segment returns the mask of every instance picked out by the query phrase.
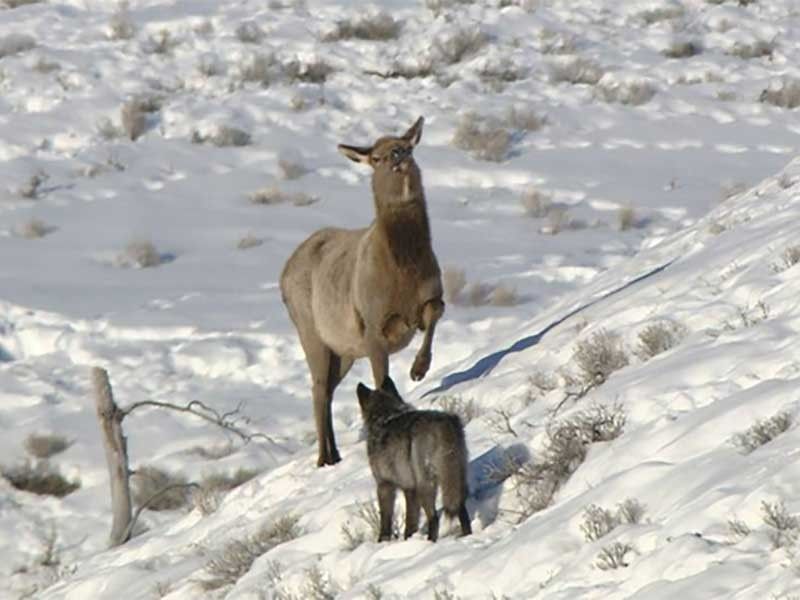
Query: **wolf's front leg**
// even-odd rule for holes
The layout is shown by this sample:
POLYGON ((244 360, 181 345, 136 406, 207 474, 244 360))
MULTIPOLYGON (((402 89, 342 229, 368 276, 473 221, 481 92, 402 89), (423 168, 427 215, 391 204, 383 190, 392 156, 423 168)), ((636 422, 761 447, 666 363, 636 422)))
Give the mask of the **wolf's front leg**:
POLYGON ((416 356, 410 372, 411 380, 418 381, 424 378, 430 366, 432 356, 432 352, 431 348, 436 325, 438 321, 444 313, 444 302, 437 298, 426 302, 421 310, 420 328, 425 332, 422 344, 416 356))

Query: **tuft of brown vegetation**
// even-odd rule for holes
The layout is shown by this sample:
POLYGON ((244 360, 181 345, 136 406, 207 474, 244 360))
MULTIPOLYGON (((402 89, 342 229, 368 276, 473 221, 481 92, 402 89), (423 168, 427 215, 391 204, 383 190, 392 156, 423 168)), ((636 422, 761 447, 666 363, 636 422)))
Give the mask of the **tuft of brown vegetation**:
POLYGON ((639 106, 647 103, 655 96, 657 91, 653 84, 646 80, 642 79, 619 79, 615 77, 606 75, 602 77, 597 83, 595 90, 595 96, 602 101, 632 106, 639 106))
POLYGON ((24 443, 25 450, 33 457, 39 459, 47 459, 55 455, 63 452, 70 447, 72 443, 66 437, 55 434, 42 434, 32 433, 26 439, 24 443))
POLYGON ((665 57, 674 59, 689 58, 698 55, 703 52, 702 45, 698 42, 693 40, 675 39, 661 52, 665 57))
POLYGON ((264 240, 252 234, 249 233, 238 240, 236 248, 240 250, 244 250, 254 248, 262 245, 264 240))
POLYGON ((475 159, 497 162, 501 162, 507 158, 511 148, 512 138, 510 131, 503 126, 498 120, 491 117, 481 116, 475 113, 470 112, 464 114, 458 122, 452 143, 455 147, 470 153, 475 159))
POLYGON ((457 415, 464 426, 482 414, 482 409, 474 399, 464 399, 462 396, 453 394, 446 394, 436 397, 431 401, 432 405, 438 405, 438 409, 457 415))
POLYGON ((773 105, 780 108, 793 109, 800 107, 800 79, 789 77, 785 77, 763 90, 759 98, 759 102, 773 105))
POLYGON ((129 12, 129 1, 123 0, 118 3, 117 8, 110 18, 109 25, 109 30, 108 37, 113 40, 128 40, 133 38, 136 33, 136 27, 129 12))
POLYGON ((22 53, 30 50, 37 46, 34 38, 28 34, 18 33, 11 33, 4 36, 0 37, 0 59, 22 53))
POLYGON ((34 466, 29 461, 13 467, 2 467, 0 473, 15 489, 40 495, 46 495, 58 497, 63 497, 77 490, 81 486, 79 481, 69 481, 57 470, 46 461, 40 461, 34 466))
POLYGON ((254 20, 247 20, 240 23, 236 28, 235 35, 240 42, 250 44, 258 44, 264 39, 265 33, 261 27, 254 20))
POLYGON ((253 479, 259 471, 241 468, 232 474, 217 473, 206 475, 192 492, 192 500, 196 508, 205 516, 216 511, 225 495, 230 491, 253 479))
POLYGON ((622 346, 621 337, 602 328, 590 337, 577 343, 573 359, 580 372, 580 378, 586 390, 603 384, 613 372, 628 365, 628 358, 622 346))
POLYGON ((254 192, 249 195, 250 202, 257 205, 275 205, 287 203, 292 204, 299 207, 311 205, 318 201, 318 198, 309 195, 303 192, 286 192, 275 186, 263 188, 254 192))
POLYGON ((117 264, 124 267, 143 268, 157 267, 163 263, 163 256, 158 252, 153 243, 147 240, 133 240, 127 244, 124 250, 117 258, 117 264))
POLYGON ((772 503, 763 500, 761 507, 763 515, 762 518, 765 525, 769 528, 768 535, 775 549, 782 548, 788 548, 794 546, 800 537, 800 517, 790 514, 786 508, 783 499, 772 503))
POLYGON ((597 556, 594 565, 601 570, 611 570, 621 568, 625 568, 629 566, 626 556, 630 553, 634 551, 634 547, 630 544, 617 541, 607 546, 603 547, 597 556))
POLYGON ((156 467, 147 465, 136 469, 131 478, 132 488, 132 499, 137 506, 146 506, 150 510, 157 511, 174 510, 185 507, 189 501, 189 484, 184 476, 171 473, 156 467))
MULTIPOLYGON (((341 528, 341 532, 345 542, 345 547, 349 550, 353 550, 365 542, 378 539, 381 530, 379 510, 375 501, 366 501, 356 503, 356 510, 354 516, 355 522, 349 519, 342 524, 341 528)), ((396 510, 393 514, 392 525, 392 537, 399 537, 399 531, 398 514, 396 510)))
POLYGON ((39 239, 56 230, 56 228, 47 224, 39 219, 33 218, 18 226, 14 230, 14 234, 25 239, 39 239))
POLYGON ((383 12, 378 12, 336 22, 334 29, 323 36, 322 40, 328 42, 352 39, 371 41, 386 41, 399 38, 402 27, 402 22, 394 19, 390 14, 383 12))
POLYGON ((549 78, 552 83, 569 83, 575 85, 579 84, 590 85, 594 85, 598 83, 605 73, 604 69, 594 62, 583 57, 575 56, 576 57, 558 58, 552 60, 549 65, 549 78))
POLYGON ((478 52, 488 43, 488 38, 477 25, 464 25, 445 32, 434 40, 434 47, 444 63, 448 65, 453 65, 478 52))
POLYGON ((211 577, 200 583, 205 590, 213 590, 232 585, 248 572, 255 560, 276 546, 296 538, 302 534, 302 530, 298 525, 298 517, 291 515, 286 515, 277 518, 263 526, 258 532, 241 540, 233 540, 227 544, 206 563, 205 570, 211 577))
POLYGON ((635 353, 642 361, 646 361, 670 349, 678 344, 687 334, 686 328, 680 324, 668 321, 663 321, 646 326, 638 335, 639 343, 635 353))
POLYGON ((748 454, 754 451, 760 447, 770 442, 782 434, 789 430, 793 423, 793 418, 791 414, 787 412, 780 412, 766 419, 760 419, 745 431, 738 433, 733 436, 733 443, 740 448, 744 454, 748 454))

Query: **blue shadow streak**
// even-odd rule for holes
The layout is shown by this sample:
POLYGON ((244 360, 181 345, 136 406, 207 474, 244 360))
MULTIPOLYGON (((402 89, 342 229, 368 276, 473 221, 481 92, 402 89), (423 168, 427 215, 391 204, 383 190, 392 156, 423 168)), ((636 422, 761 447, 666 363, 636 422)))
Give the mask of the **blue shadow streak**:
POLYGON ((449 374, 443 378, 438 386, 424 393, 422 397, 443 392, 458 384, 486 376, 509 354, 525 350, 538 344, 547 333, 568 319, 584 310, 639 283, 667 269, 677 259, 673 259, 662 265, 591 301, 575 309, 548 325, 540 331, 530 336, 520 339, 508 347, 488 355, 480 359, 473 365, 465 370, 449 374))

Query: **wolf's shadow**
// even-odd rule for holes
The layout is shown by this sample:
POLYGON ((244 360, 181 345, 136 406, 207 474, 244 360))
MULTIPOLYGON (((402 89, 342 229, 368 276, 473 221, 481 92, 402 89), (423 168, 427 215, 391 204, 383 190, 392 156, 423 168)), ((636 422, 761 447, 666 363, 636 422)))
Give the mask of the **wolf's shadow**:
POLYGON ((499 514, 499 506, 503 491, 503 484, 515 467, 530 461, 532 457, 529 450, 524 444, 514 444, 505 448, 498 446, 494 447, 472 460, 469 465, 469 481, 470 497, 468 503, 469 512, 473 517, 477 517, 484 528, 488 526, 496 520, 499 514))

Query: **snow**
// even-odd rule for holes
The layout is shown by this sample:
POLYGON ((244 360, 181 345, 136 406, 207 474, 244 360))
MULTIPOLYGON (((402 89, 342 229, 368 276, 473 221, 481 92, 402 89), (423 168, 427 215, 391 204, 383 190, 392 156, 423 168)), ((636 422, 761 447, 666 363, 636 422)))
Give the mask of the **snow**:
POLYGON ((783 252, 797 245, 800 211, 799 119, 796 111, 759 102, 761 91, 800 75, 800 15, 793 1, 713 3, 699 0, 458 2, 240 2, 132 0, 127 13, 136 30, 130 39, 115 39, 111 24, 118 6, 91 0, 52 0, 0 11, 0 457, 4 468, 29 460, 23 444, 31 433, 58 433, 73 443, 49 461, 81 488, 62 499, 20 492, 0 477, 0 598, 269 598, 274 591, 310 598, 309 575, 316 568, 337 598, 428 598, 657 599, 786 599, 800 595, 797 543, 775 549, 761 504, 784 502, 788 514, 800 513, 797 426, 746 455, 732 437, 784 410, 798 420, 800 285, 783 252), (318 470, 307 369, 277 286, 281 266, 297 244, 320 226, 365 226, 374 217, 367 170, 338 154, 337 143, 362 144, 409 127, 420 114, 427 119, 416 157, 422 169, 437 256, 443 266, 464 270, 469 284, 511 285, 519 300, 512 306, 450 302, 434 339, 432 371, 417 385, 408 375, 419 340, 391 359, 391 373, 407 400, 421 407, 438 407, 442 394, 473 401, 480 414, 467 424, 474 536, 458 539, 446 524, 437 544, 420 534, 409 540, 346 546, 342 526, 360 527, 358 505, 375 499, 354 388, 359 380, 371 384, 368 365, 359 361, 335 393, 334 426, 343 461, 318 470), (241 417, 237 425, 256 437, 248 444, 194 416, 151 408, 138 409, 124 420, 132 466, 154 465, 197 481, 210 474, 256 468, 260 475, 227 494, 216 512, 205 516, 197 509, 143 513, 138 534, 121 548, 107 549, 111 518, 106 467, 90 389, 89 366, 107 368, 120 406, 147 400, 185 405, 194 401, 241 417), (594 406, 619 405, 626 413, 623 435, 595 445, 546 509, 520 520, 512 478, 498 484, 487 473, 510 456, 539 460, 550 424, 594 406), (208 559, 289 512, 298 515, 302 536, 268 550, 232 587, 204 591, 208 559), (576 346, 604 329, 620 336, 630 363, 578 400, 563 400, 576 346), (450 142, 468 113, 505 124, 511 107, 547 119, 539 130, 512 129, 509 154, 499 162, 477 160, 450 142), (589 504, 611 509, 630 497, 645 507, 641 522, 621 524, 599 540, 585 541, 580 527, 589 504), (402 22, 398 39, 321 41, 339 22, 383 12, 402 22), (676 346, 645 362, 635 354, 642 330, 656 323, 680 324, 685 334, 676 346), (136 142, 117 134, 122 103, 141 96, 159 103, 136 142), (533 186, 567 217, 530 218, 519 198, 533 186), (251 134, 251 145, 223 147, 191 142, 228 126, 251 134), (274 187, 313 198, 310 205, 251 203, 251 193, 274 187), (290 63, 324 61, 334 69, 324 82, 290 80, 290 63), (599 68, 597 86, 558 80, 577 56, 599 68), (130 242, 151 242, 163 264, 140 269, 123 255, 130 242), (615 542, 631 545, 624 568, 600 570, 596 556, 615 542), (255 56, 265 57, 269 86, 241 80, 255 56), (555 376, 557 389, 536 393, 528 380, 538 372, 555 376), (694 42, 700 53, 683 59, 664 56, 676 42, 694 42), (235 31, 249 21, 265 32, 257 43, 242 42, 235 31), (18 235, 35 218, 53 229, 37 240, 18 235), (434 65, 428 77, 386 77, 388 72, 434 65), (486 40, 451 65, 461 41, 486 40), (42 565, 43 553, 53 535, 58 565, 42 565), (731 536, 729 521, 737 519, 753 530, 745 537, 731 536), (306 167, 296 179, 286 179, 281 160, 306 167), (635 213, 633 228, 620 230, 620 209, 635 213), (248 234, 263 242, 246 250, 236 246, 248 234), (495 425, 502 410, 515 434, 495 425), (163 29, 174 47, 157 52, 163 29))

